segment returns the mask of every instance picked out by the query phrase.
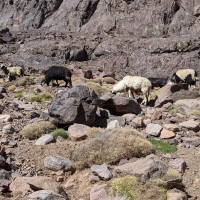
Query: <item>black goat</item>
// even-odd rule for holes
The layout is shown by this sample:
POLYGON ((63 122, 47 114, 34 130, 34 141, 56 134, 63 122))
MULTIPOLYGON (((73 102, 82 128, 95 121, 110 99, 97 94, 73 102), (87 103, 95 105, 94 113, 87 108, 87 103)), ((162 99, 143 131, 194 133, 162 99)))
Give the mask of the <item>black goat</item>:
POLYGON ((152 88, 157 87, 162 87, 166 85, 167 83, 169 78, 148 78, 152 85, 152 88))
POLYGON ((61 66, 51 66, 49 69, 45 70, 42 71, 42 72, 45 76, 45 78, 40 82, 42 83, 46 83, 49 87, 49 83, 52 81, 53 84, 53 80, 56 80, 58 86, 58 80, 64 80, 66 84, 65 83, 65 87, 67 87, 69 82, 69 87, 72 87, 72 84, 71 79, 72 73, 68 68, 61 66))

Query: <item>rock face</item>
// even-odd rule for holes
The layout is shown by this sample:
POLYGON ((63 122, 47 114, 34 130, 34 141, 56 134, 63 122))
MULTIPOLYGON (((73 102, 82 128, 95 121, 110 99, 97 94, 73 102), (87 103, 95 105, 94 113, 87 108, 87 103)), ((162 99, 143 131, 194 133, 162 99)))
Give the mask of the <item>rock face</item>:
MULTIPOLYGON (((112 70, 114 65, 117 77, 122 77, 127 74, 136 74, 148 77, 160 77, 164 74, 169 76, 175 71, 180 68, 193 68, 200 72, 198 56, 199 48, 199 1, 175 0, 170 1, 166 0, 160 1, 156 0, 148 1, 111 0, 107 1, 103 0, 78 0, 74 1, 66 0, 39 1, 31 0, 26 3, 22 0, 10 1, 0 1, 0 28, 8 27, 13 35, 16 37, 16 45, 5 47, 1 49, 1 55, 4 60, 8 60, 16 64, 24 63, 28 66, 33 65, 45 66, 57 63, 65 63, 71 60, 76 61, 83 61, 88 60, 90 68, 100 68, 104 65, 107 72, 112 70), (26 58, 26 63, 22 62, 26 58)), ((84 69, 88 70, 88 62, 82 64, 84 69)))
POLYGON ((49 113, 49 115, 53 118, 53 122, 63 125, 70 125, 76 123, 88 125, 90 126, 90 125, 94 124, 97 107, 97 96, 95 92, 85 86, 76 86, 78 87, 71 88, 59 93, 51 104, 48 109, 49 113))

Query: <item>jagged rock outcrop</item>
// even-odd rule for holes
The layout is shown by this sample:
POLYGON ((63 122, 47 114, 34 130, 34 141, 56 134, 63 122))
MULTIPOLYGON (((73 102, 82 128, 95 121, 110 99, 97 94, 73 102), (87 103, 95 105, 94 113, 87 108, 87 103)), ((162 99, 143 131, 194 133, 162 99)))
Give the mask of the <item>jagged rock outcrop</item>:
POLYGON ((153 0, 149 1, 131 0, 77 0, 73 1, 67 0, 52 1, 32 0, 28 1, 16 0, 4 0, 0 2, 0 28, 8 27, 13 35, 16 37, 16 44, 7 46, 2 45, 0 49, 0 57, 2 61, 31 66, 45 66, 55 64, 62 64, 70 62, 74 62, 86 70, 90 69, 95 70, 103 68, 104 71, 114 71, 118 79, 128 74, 150 77, 160 77, 166 75, 170 76, 175 71, 180 68, 192 68, 197 70, 200 75, 199 58, 200 47, 199 36, 200 0, 191 1, 183 0, 153 0), (78 61, 84 61, 81 65, 78 61))

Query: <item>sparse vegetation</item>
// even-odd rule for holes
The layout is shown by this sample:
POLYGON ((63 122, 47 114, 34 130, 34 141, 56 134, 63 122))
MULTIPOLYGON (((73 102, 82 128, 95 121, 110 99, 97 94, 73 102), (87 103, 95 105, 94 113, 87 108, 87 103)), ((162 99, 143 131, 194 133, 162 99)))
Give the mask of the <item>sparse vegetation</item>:
POLYGON ((14 95, 16 98, 20 98, 24 95, 22 94, 26 92, 26 90, 24 89, 22 89, 20 90, 14 93, 16 94, 14 95))
POLYGON ((178 109, 173 107, 169 109, 168 112, 172 115, 176 115, 178 113, 178 109))
POLYGON ((69 138, 68 137, 68 134, 66 130, 62 129, 58 129, 54 130, 51 134, 53 137, 54 138, 56 139, 59 135, 60 136, 65 139, 69 138))
POLYGON ((154 148, 152 144, 141 135, 137 130, 128 128, 117 128, 103 133, 97 133, 92 137, 86 140, 74 149, 72 153, 72 158, 76 163, 77 167, 87 166, 91 164, 115 163, 123 158, 140 157, 145 156, 154 152, 154 148))
POLYGON ((151 180, 145 184, 144 185, 140 183, 139 182, 136 177, 132 176, 125 176, 127 177, 122 177, 113 179, 108 185, 108 186, 107 190, 109 194, 114 195, 112 196, 118 195, 126 197, 129 200, 138 200, 142 199, 155 200, 165 200, 167 199, 166 194, 167 190, 163 187, 164 183, 164 181, 160 179, 151 180))
POLYGON ((127 197, 130 200, 134 200, 135 198, 135 188, 137 184, 137 178, 133 176, 131 178, 130 176, 128 177, 116 178, 112 180, 112 181, 109 187, 108 192, 110 194, 114 196, 118 195, 127 197))
POLYGON ((51 101, 53 99, 52 95, 48 93, 43 93, 39 94, 36 94, 32 96, 29 100, 31 102, 39 102, 42 103, 40 102, 51 101))
POLYGON ((4 84, 7 86, 9 86, 13 85, 17 87, 22 86, 29 86, 35 84, 34 78, 28 77, 19 77, 21 78, 17 78, 17 80, 4 84))
POLYGON ((47 134, 54 130, 56 128, 55 125, 50 122, 46 121, 41 121, 36 124, 29 124, 25 126, 22 130, 22 134, 23 134, 25 138, 27 138, 31 140, 36 139, 43 135, 43 134, 47 134))
POLYGON ((102 78, 102 80, 103 84, 104 82, 108 84, 115 84, 116 83, 115 79, 114 79, 111 77, 106 77, 102 78))
POLYGON ((100 84, 93 82, 87 82, 85 85, 90 88, 94 90, 98 95, 101 95, 105 93, 110 91, 109 88, 102 87, 100 84))
POLYGON ((157 150, 163 153, 173 153, 177 150, 176 146, 170 144, 166 142, 158 140, 151 138, 148 140, 154 145, 157 150))

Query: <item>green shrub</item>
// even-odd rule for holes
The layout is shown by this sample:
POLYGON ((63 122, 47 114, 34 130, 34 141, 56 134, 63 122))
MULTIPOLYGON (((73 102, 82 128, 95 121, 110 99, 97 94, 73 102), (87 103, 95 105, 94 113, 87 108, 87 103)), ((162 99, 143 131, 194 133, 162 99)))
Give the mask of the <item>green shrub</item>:
POLYGON ((173 153, 177 150, 176 146, 170 144, 166 142, 158 140, 151 138, 148 140, 154 145, 157 150, 163 153, 173 153))
POLYGON ((63 129, 57 129, 55 130, 50 134, 54 137, 52 138, 56 138, 55 139, 59 136, 60 136, 65 139, 69 138, 68 137, 68 135, 67 131, 66 131, 63 129))
POLYGON ((54 98, 50 95, 52 94, 46 93, 42 93, 40 94, 36 94, 29 99, 30 102, 41 102, 50 101, 54 98))
POLYGON ((40 121, 36 124, 29 124, 25 126, 22 130, 22 134, 23 134, 25 138, 27 138, 31 140, 36 139, 40 137, 44 134, 47 134, 54 130, 56 128, 55 125, 50 122, 46 121, 40 121))

